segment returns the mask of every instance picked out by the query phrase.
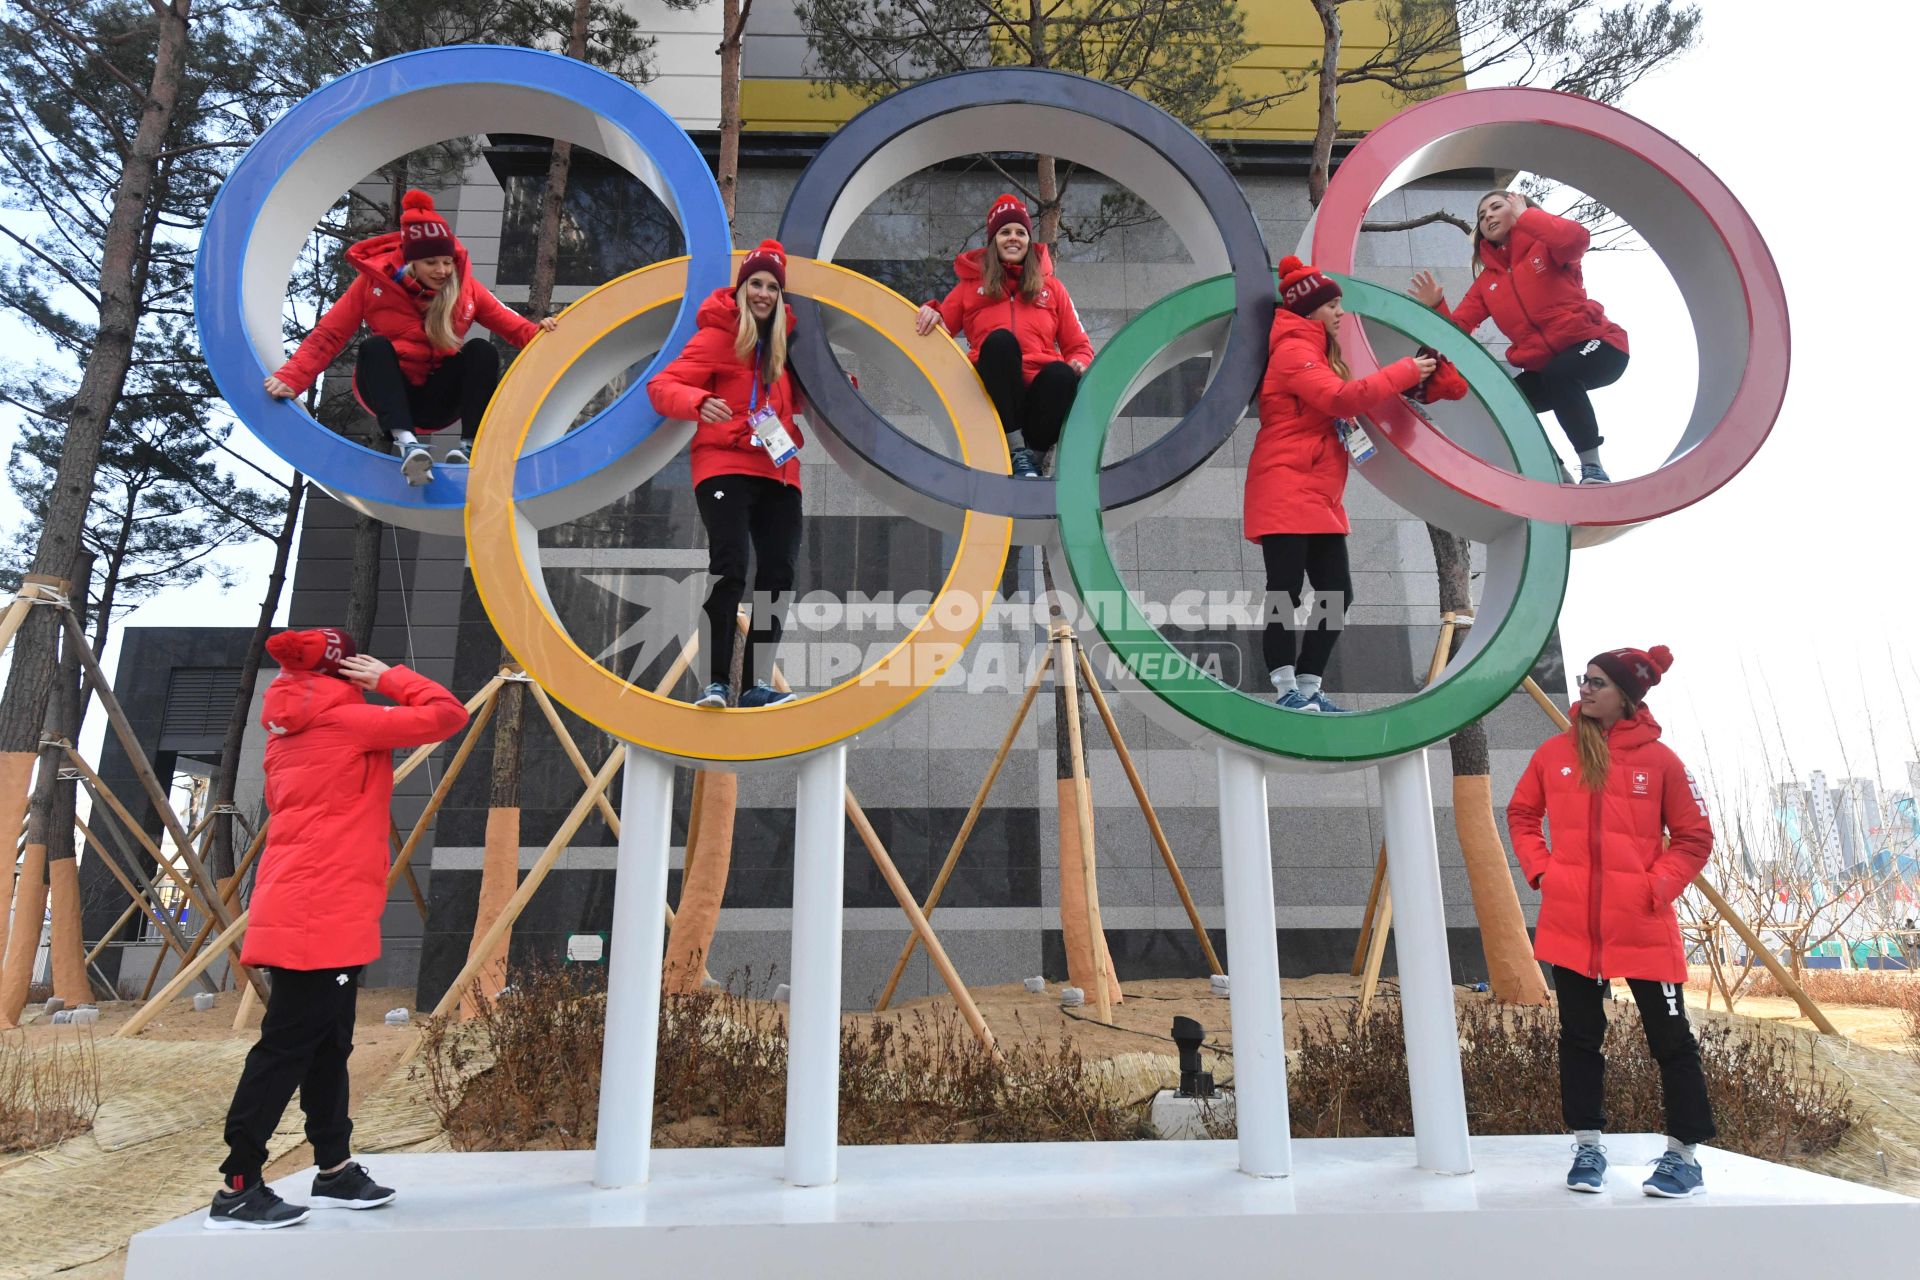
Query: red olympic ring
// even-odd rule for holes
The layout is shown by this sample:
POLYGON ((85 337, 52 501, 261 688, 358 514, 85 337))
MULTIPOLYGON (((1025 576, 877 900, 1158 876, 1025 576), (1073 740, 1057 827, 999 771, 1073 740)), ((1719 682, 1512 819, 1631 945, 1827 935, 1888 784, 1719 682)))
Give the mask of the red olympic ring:
MULTIPOLYGON (((1649 474, 1609 484, 1583 487, 1528 479, 1476 456, 1396 401, 1375 420, 1385 443, 1431 479, 1484 508, 1586 528, 1576 546, 1605 540, 1621 529, 1690 506, 1725 484, 1753 458, 1769 434, 1783 402, 1788 379, 1790 336, 1786 296, 1771 254, 1749 215, 1723 183, 1680 143, 1619 109, 1567 94, 1524 88, 1495 88, 1450 94, 1407 109, 1367 135, 1337 168, 1310 229, 1312 260, 1324 271, 1352 273, 1362 220, 1378 197, 1432 173, 1521 161, 1600 200, 1625 218, 1660 256, 1687 302, 1699 347, 1701 380, 1689 426, 1667 463, 1649 474)), ((1355 378, 1381 367, 1358 323, 1341 336, 1355 378)))

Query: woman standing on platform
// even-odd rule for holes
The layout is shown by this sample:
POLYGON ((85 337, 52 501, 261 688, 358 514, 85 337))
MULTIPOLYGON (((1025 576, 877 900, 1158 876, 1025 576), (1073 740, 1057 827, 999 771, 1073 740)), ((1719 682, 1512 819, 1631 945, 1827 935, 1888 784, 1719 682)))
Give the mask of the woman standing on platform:
POLYGON ((1262 548, 1266 571, 1267 615, 1262 651, 1282 709, 1312 712, 1343 712, 1322 692, 1322 679, 1353 598, 1346 542, 1350 527, 1343 502, 1351 452, 1363 459, 1372 453, 1363 431, 1347 419, 1420 384, 1435 372, 1437 360, 1425 355, 1404 358, 1365 379, 1351 380, 1337 341, 1344 313, 1339 284, 1290 254, 1279 265, 1280 304, 1270 330, 1268 367, 1258 397, 1260 426, 1248 465, 1244 503, 1244 535, 1262 548), (1308 580, 1315 591, 1315 615, 1296 660, 1295 620, 1308 580))
POLYGON ((1627 335, 1586 292, 1581 263, 1591 241, 1587 229, 1576 221, 1550 214, 1516 192, 1495 191, 1480 198, 1473 241, 1474 282, 1458 306, 1450 308, 1432 272, 1423 270, 1412 278, 1408 292, 1421 303, 1441 312, 1470 334, 1489 316, 1510 343, 1507 360, 1522 371, 1515 381, 1537 413, 1551 410, 1579 456, 1582 484, 1610 482, 1598 452, 1603 441, 1588 392, 1611 384, 1623 375, 1629 360, 1627 335))
POLYGON ((698 329, 679 357, 648 382, 649 399, 661 414, 697 424, 690 456, 696 499, 710 545, 709 572, 715 579, 703 610, 710 630, 709 681, 695 705, 726 708, 731 695, 731 664, 737 638, 736 615, 747 589, 750 551, 753 563, 753 620, 744 644, 740 708, 772 706, 793 698, 755 677, 757 647, 778 645, 802 533, 799 449, 805 443, 794 417, 806 411, 804 397, 786 361, 792 319, 784 303, 787 258, 779 241, 765 240, 742 260, 734 287, 717 289, 698 309, 698 329))
POLYGON ((965 336, 980 379, 995 405, 1007 436, 1015 476, 1039 479, 1046 454, 1053 448, 1094 351, 1065 287, 1054 275, 1047 246, 1032 244, 1032 218, 1023 203, 1010 193, 1001 195, 988 213, 986 247, 962 252, 953 262, 959 281, 942 302, 928 302, 920 309, 916 329, 923 337, 938 326, 950 334, 965 336))
POLYGON ((351 637, 334 627, 273 635, 265 649, 283 669, 264 694, 262 723, 269 735, 263 764, 271 828, 251 899, 241 961, 269 972, 271 984, 258 1041, 249 1052, 226 1117, 223 1182, 203 1226, 213 1230, 272 1230, 306 1221, 310 1208, 286 1203, 262 1181, 270 1140, 297 1089, 316 1168, 310 1195, 311 1208, 374 1209, 393 1201, 395 1192, 374 1182, 364 1167, 351 1161, 349 1057, 352 1051, 360 975, 381 952, 381 917, 387 903, 394 749, 442 742, 467 724, 469 714, 450 692, 424 675, 357 653, 351 637), (368 706, 363 691, 377 691, 400 705, 368 706))
POLYGON ((1613 978, 1627 979, 1653 1056, 1659 1064, 1668 1132, 1667 1149, 1642 1187, 1647 1196, 1678 1198, 1705 1193, 1694 1145, 1716 1135, 1696 1040, 1685 1013, 1686 956, 1673 905, 1709 860, 1714 839, 1703 796, 1689 771, 1668 746, 1643 699, 1672 663, 1670 650, 1657 645, 1648 651, 1617 649, 1596 655, 1587 666, 1572 727, 1543 744, 1534 754, 1507 807, 1509 830, 1525 880, 1541 893, 1534 955, 1552 966, 1560 1024, 1560 1074, 1564 1121, 1576 1136, 1574 1161, 1565 1181, 1573 1191, 1600 1193, 1608 1163, 1600 1139, 1605 1126, 1603 1045, 1613 978))
POLYGON ((432 435, 459 421, 462 439, 444 458, 449 465, 467 465, 477 430, 500 377, 500 357, 489 340, 465 338, 475 321, 519 347, 558 324, 552 317, 534 323, 508 308, 473 278, 468 255, 425 191, 406 192, 398 230, 355 243, 345 254, 358 274, 346 293, 330 308, 289 359, 263 384, 272 397, 286 399, 303 395, 365 323, 372 331, 357 352, 353 390, 400 455, 402 473, 410 486, 426 485, 432 478, 432 457, 416 433, 432 435))

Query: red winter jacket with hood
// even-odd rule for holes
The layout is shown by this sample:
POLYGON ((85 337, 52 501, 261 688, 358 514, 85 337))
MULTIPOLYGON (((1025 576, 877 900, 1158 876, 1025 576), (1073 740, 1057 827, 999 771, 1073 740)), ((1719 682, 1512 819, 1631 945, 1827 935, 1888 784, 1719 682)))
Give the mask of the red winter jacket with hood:
POLYGON ((348 680, 311 671, 282 671, 265 693, 262 723, 270 735, 265 754, 266 800, 271 819, 267 846, 259 866, 242 953, 244 964, 306 970, 365 965, 380 955, 381 917, 387 898, 393 750, 443 741, 468 723, 466 708, 445 689, 417 672, 396 665, 383 674, 376 689, 401 706, 372 706, 348 680))
POLYGON ((1419 384, 1421 376, 1411 357, 1400 359, 1375 374, 1359 380, 1345 380, 1329 365, 1326 327, 1283 308, 1277 311, 1270 333, 1269 360, 1258 397, 1260 427, 1249 459, 1244 498, 1244 532, 1247 540, 1257 542, 1263 535, 1283 533, 1350 533, 1343 500, 1349 469, 1348 454, 1334 427, 1335 418, 1349 418, 1419 384))
POLYGON ((936 307, 949 334, 964 335, 975 363, 984 340, 997 328, 1011 331, 1021 346, 1023 382, 1030 383, 1040 370, 1053 362, 1078 360, 1084 365, 1090 364, 1095 353, 1067 290, 1053 274, 1047 246, 1034 244, 1020 274, 1031 264, 1044 274, 1043 288, 1035 302, 1029 304, 1018 292, 1019 273, 1009 272, 1010 295, 996 299, 987 297, 983 281, 984 249, 967 250, 953 260, 958 283, 936 307))
POLYGON ((1629 344, 1625 330, 1607 318, 1601 305, 1585 293, 1581 261, 1591 240, 1587 229, 1577 222, 1531 207, 1521 212, 1504 246, 1483 241, 1480 251, 1482 268, 1459 305, 1450 309, 1443 298, 1436 309, 1471 334, 1490 314, 1500 332, 1509 339, 1508 362, 1524 370, 1540 370, 1557 354, 1595 338, 1626 352, 1629 344))
MULTIPOLYGON (((696 424, 690 454, 693 484, 721 475, 757 475, 800 488, 800 459, 797 455, 778 468, 764 449, 751 443, 747 421, 752 404, 771 405, 798 447, 806 443, 793 417, 804 410, 804 401, 790 363, 770 387, 760 382, 753 361, 742 361, 734 352, 741 312, 733 288, 716 289, 698 308, 696 333, 676 359, 648 381, 648 395, 655 409, 664 415, 696 424), (720 397, 732 410, 732 416, 722 424, 699 421, 699 406, 710 396, 720 397)), ((795 323, 788 313, 788 331, 791 335, 795 323)))
POLYGON ((1659 741, 1661 728, 1644 705, 1609 731, 1610 768, 1603 789, 1591 792, 1582 784, 1575 728, 1555 736, 1537 749, 1509 802, 1506 820, 1525 881, 1542 892, 1535 946, 1536 958, 1593 977, 1634 978, 1682 984, 1688 976, 1683 943, 1673 904, 1708 862, 1714 839, 1704 797, 1677 755, 1659 741))
MULTIPOLYGON (((346 293, 329 309, 287 362, 273 375, 296 393, 304 392, 337 357, 364 322, 374 333, 393 342, 404 377, 415 386, 423 385, 432 371, 459 349, 444 351, 433 348, 423 322, 432 295, 405 270, 400 233, 392 232, 350 245, 345 256, 358 274, 346 293)), ((456 339, 462 341, 475 321, 517 347, 524 347, 539 330, 538 325, 506 307, 490 291, 473 279, 468 252, 461 245, 454 254, 460 290, 450 322, 456 339)))

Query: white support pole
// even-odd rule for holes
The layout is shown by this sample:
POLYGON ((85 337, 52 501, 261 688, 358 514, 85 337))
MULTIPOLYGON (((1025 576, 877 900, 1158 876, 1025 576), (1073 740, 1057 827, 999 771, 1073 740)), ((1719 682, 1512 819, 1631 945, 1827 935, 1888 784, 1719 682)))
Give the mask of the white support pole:
POLYGON ((793 914, 791 936, 789 1042, 785 1138, 785 1178, 795 1186, 824 1186, 837 1179, 838 1110, 845 826, 846 748, 838 746, 809 755, 800 765, 796 803, 793 914))
POLYGON ((660 1010, 666 895, 674 773, 671 764, 631 744, 626 748, 610 954, 594 1184, 603 1188, 635 1187, 648 1181, 660 1010))
POLYGON ((1283 1177, 1291 1174, 1290 1131, 1266 778, 1260 758, 1222 747, 1217 749, 1220 821, 1228 958, 1231 981, 1230 1013, 1234 1054, 1235 1107, 1240 1170, 1255 1177, 1283 1177))
POLYGON ((1427 753, 1423 750, 1380 764, 1388 874, 1393 896, 1393 933, 1405 1035, 1418 1167, 1436 1172, 1465 1175, 1472 1167, 1427 753))

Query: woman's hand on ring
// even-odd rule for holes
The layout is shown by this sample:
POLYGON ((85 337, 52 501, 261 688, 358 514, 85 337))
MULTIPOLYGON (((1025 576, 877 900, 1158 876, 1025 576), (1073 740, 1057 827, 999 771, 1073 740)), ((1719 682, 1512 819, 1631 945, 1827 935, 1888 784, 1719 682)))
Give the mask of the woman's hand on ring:
POLYGON ((538 322, 539 328, 544 332, 552 333, 558 328, 558 321, 557 317, 550 316, 542 319, 538 322))
POLYGON ((929 303, 923 306, 918 313, 915 324, 916 333, 921 336, 925 336, 943 323, 940 311, 929 303))
POLYGON ((1084 375, 1088 366, 1087 363, 1078 359, 1068 360, 1069 365, 1077 375, 1084 375))
POLYGON ((276 399, 290 399, 295 397, 299 394, 275 376, 268 376, 264 382, 264 386, 269 395, 276 399))

